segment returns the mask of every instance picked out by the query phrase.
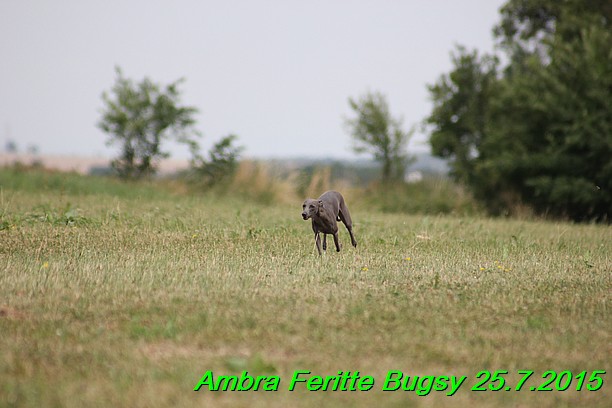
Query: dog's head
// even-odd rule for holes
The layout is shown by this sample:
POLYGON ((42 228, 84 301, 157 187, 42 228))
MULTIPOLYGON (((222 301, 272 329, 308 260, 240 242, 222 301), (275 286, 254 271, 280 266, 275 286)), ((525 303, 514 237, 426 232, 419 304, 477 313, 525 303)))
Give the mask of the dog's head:
POLYGON ((323 203, 321 200, 317 200, 308 198, 304 202, 302 206, 302 219, 307 220, 315 215, 318 215, 320 207, 322 207, 323 203))

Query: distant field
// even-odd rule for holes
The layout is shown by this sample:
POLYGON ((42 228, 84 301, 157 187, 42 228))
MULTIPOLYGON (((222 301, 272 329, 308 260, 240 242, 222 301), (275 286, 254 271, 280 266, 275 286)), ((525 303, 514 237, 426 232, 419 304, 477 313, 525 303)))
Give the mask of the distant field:
MULTIPOLYGON (((90 157, 86 156, 68 155, 44 155, 25 153, 4 153, 0 152, 0 167, 12 166, 17 163, 28 166, 38 163, 46 168, 68 172, 75 172, 81 174, 90 174, 97 171, 99 172, 109 168, 111 161, 108 157, 96 156, 90 157)), ((188 160, 172 159, 162 159, 159 164, 159 172, 163 175, 186 169, 189 165, 188 160)))
POLYGON ((17 173, 0 169, 0 407, 183 407, 438 406, 605 407, 612 399, 612 377, 609 372, 612 353, 612 230, 609 226, 459 217, 381 214, 349 200, 359 247, 351 248, 345 229, 339 232, 344 251, 317 257, 309 223, 300 220, 300 202, 271 206, 236 198, 171 193, 153 185, 123 184, 107 179, 17 173), (350 371, 374 377, 376 385, 369 391, 307 391, 303 382, 288 392, 291 377, 300 369, 324 376, 350 371), (424 397, 413 391, 381 391, 386 375, 394 369, 410 376, 468 376, 453 397, 434 390, 424 397), (279 391, 192 391, 209 369, 216 376, 249 374, 280 377, 279 391), (508 370, 501 391, 490 391, 501 382, 483 382, 484 391, 471 391, 482 371, 508 370), (544 385, 548 369, 557 373, 549 391, 530 391, 544 385), (600 389, 596 380, 588 381, 595 370, 606 370, 600 389), (520 391, 515 391, 524 370, 534 371, 520 391), (570 381, 567 391, 557 391, 570 381))

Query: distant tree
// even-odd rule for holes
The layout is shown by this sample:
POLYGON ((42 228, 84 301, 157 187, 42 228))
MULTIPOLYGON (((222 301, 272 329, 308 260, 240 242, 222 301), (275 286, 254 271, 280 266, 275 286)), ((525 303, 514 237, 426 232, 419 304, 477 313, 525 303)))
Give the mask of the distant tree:
POLYGON ((27 147, 27 151, 29 154, 36 155, 38 154, 40 150, 38 146, 36 145, 30 145, 27 147))
POLYGON ((192 161, 191 165, 192 171, 198 183, 206 186, 210 186, 222 183, 230 179, 235 173, 238 166, 239 155, 243 148, 234 144, 238 136, 230 134, 219 141, 209 151, 207 159, 197 154, 192 161))
POLYGON ((159 85, 146 78, 138 83, 124 77, 120 68, 116 68, 116 81, 110 92, 104 92, 102 97, 105 105, 102 118, 97 125, 104 131, 110 134, 109 144, 120 144, 122 154, 112 162, 112 166, 122 178, 133 179, 154 174, 158 160, 170 156, 161 149, 162 141, 171 138, 181 143, 187 144, 192 152, 197 152, 198 145, 195 139, 199 134, 195 128, 195 120, 196 108, 180 104, 179 80, 166 86, 159 85))
POLYGON ((515 204, 527 204, 538 213, 580 220, 611 220, 612 215, 612 119, 609 106, 612 95, 612 33, 610 26, 612 3, 605 1, 510 0, 501 8, 502 20, 495 30, 496 37, 507 57, 508 65, 498 70, 496 57, 488 56, 479 57, 460 48, 458 57, 453 58, 454 69, 428 88, 435 105, 427 120, 431 133, 430 141, 434 154, 451 159, 454 177, 467 185, 492 213, 510 212, 515 204))
POLYGON ((14 141, 10 139, 6 142, 5 149, 7 153, 9 153, 13 154, 18 152, 18 147, 15 141, 14 141))
POLYGON ((383 182, 402 180, 404 176, 405 170, 410 161, 406 151, 408 142, 412 135, 412 131, 404 131, 401 127, 401 121, 392 117, 390 113, 386 97, 378 92, 368 93, 357 100, 349 98, 349 104, 357 116, 346 120, 346 125, 354 141, 353 150, 358 153, 369 153, 382 165, 382 178, 383 182))

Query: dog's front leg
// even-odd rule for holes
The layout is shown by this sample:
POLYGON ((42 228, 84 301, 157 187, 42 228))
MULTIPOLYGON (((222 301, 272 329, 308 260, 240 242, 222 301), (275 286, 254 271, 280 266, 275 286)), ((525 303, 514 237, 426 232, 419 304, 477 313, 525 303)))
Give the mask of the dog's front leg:
POLYGON ((317 230, 317 232, 315 232, 315 241, 316 245, 319 255, 322 255, 321 244, 320 234, 317 230))
POLYGON ((327 244, 326 240, 327 234, 324 233, 323 236, 323 240, 322 247, 323 251, 326 251, 327 248, 327 244))
POLYGON ((339 241, 338 232, 337 232, 333 234, 334 241, 337 253, 338 252, 340 252, 341 248, 339 241))

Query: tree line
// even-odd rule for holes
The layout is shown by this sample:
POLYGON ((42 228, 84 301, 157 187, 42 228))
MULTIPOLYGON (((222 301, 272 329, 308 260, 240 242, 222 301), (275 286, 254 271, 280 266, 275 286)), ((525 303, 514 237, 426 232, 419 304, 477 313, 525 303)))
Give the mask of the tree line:
MULTIPOLYGON (((466 186, 492 215, 512 214, 525 205, 538 214, 581 221, 610 221, 612 216, 612 34, 610 27, 612 3, 608 0, 508 0, 500 10, 500 22, 492 29, 497 46, 494 54, 484 54, 458 46, 452 55, 453 69, 427 87, 434 107, 423 122, 433 154, 451 161, 451 178, 466 186)), ((200 151, 195 121, 196 108, 180 105, 179 80, 164 87, 146 79, 138 83, 124 77, 117 68, 117 80, 110 93, 102 94, 105 105, 99 127, 112 136, 109 142, 121 144, 121 155, 112 162, 113 167, 122 178, 138 178, 155 173, 156 161, 169 155, 161 149, 161 141, 172 138, 187 145, 192 153, 191 171, 206 183, 213 184, 233 174, 242 148, 236 146, 236 135, 228 135, 215 144, 206 158, 200 151)), ((345 120, 346 129, 351 134, 354 152, 369 154, 380 163, 383 185, 390 186, 403 180, 405 171, 411 160, 406 148, 414 129, 404 130, 400 119, 392 117, 385 94, 371 92, 348 100, 353 116, 345 120)))
POLYGON ((501 9, 501 21, 493 28, 499 54, 488 55, 458 47, 452 57, 454 69, 428 88, 435 106, 426 120, 433 154, 450 159, 454 178, 468 187, 492 214, 512 213, 519 205, 527 205, 537 213, 580 221, 612 219, 612 36, 610 28, 612 4, 609 0, 509 0, 501 9))

